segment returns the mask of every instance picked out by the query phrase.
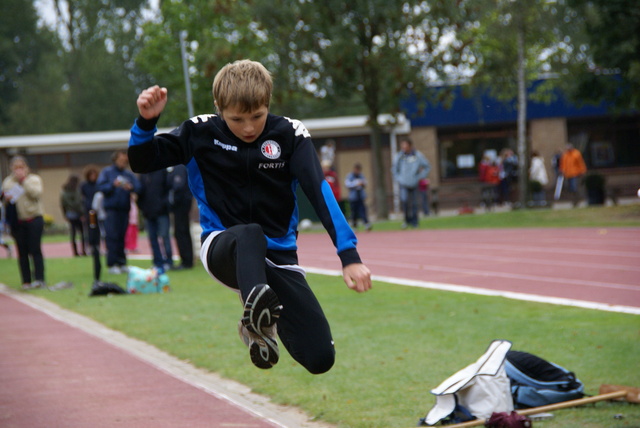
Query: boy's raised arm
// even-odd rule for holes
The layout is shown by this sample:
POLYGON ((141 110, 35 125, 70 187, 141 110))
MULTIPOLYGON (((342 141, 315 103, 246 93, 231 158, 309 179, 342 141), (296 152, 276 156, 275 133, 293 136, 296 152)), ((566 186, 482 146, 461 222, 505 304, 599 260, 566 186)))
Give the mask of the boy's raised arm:
POLYGON ((136 102, 140 116, 146 119, 151 119, 159 117, 166 105, 168 98, 168 92, 166 88, 162 88, 157 85, 155 85, 144 90, 140 93, 136 102))

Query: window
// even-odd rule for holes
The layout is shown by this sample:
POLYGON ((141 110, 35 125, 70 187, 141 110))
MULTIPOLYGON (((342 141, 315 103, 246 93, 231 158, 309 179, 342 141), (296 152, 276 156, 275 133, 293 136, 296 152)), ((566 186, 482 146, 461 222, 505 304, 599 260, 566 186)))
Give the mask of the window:
POLYGON ((107 165, 111 164, 111 157, 114 151, 96 151, 92 152, 86 152, 70 153, 70 167, 84 167, 90 164, 103 165, 107 165))
POLYGON ((516 149, 516 130, 512 128, 495 128, 460 130, 443 130, 438 133, 441 179, 449 178, 476 177, 479 163, 485 153, 495 157, 503 148, 510 147, 516 149))
POLYGON ((68 153, 47 153, 49 154, 37 155, 37 164, 39 168, 68 167, 68 153))
POLYGON ((582 153, 588 168, 607 168, 640 166, 640 130, 639 117, 626 117, 595 119, 594 118, 568 121, 567 125, 569 141, 582 153))

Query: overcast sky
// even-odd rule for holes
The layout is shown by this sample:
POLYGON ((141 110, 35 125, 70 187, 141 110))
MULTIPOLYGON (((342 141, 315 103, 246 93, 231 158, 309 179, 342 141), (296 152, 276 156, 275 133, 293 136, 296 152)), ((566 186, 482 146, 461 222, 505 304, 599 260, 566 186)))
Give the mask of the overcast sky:
MULTIPOLYGON (((53 30, 55 27, 55 17, 56 19, 55 11, 54 0, 35 0, 34 4, 39 15, 45 25, 53 30)), ((159 0, 148 0, 151 6, 151 10, 157 10, 159 7, 159 0)))

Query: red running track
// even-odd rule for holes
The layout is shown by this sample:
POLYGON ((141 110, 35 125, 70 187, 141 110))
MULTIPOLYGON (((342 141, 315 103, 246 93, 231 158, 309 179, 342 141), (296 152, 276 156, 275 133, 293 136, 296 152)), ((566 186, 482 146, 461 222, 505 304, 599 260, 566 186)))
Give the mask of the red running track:
MULTIPOLYGON (((511 292, 640 308, 640 228, 561 228, 557 229, 443 230, 409 230, 393 232, 358 232, 359 252, 374 276, 467 286, 503 292, 511 292)), ((301 234, 299 238, 300 264, 306 267, 335 270, 340 270, 339 262, 327 234, 301 234)))
MULTIPOLYGON (((512 292, 547 297, 640 308, 640 228, 538 228, 530 229, 419 230, 358 232, 358 248, 362 258, 375 276, 472 287, 500 292, 512 292)), ((299 235, 299 262, 304 267, 339 271, 339 260, 327 234, 323 233, 303 233, 299 235)), ((44 245, 45 257, 70 257, 71 251, 68 242, 44 245)), ((151 252, 146 238, 139 238, 139 252, 132 257, 150 257, 151 252)), ((130 263, 145 267, 145 263, 138 260, 130 263)))
POLYGON ((124 427, 128 428, 223 427, 267 428, 279 426, 163 372, 126 351, 30 307, 0 292, 0 426, 7 428, 63 427, 68 428, 99 428, 124 427))

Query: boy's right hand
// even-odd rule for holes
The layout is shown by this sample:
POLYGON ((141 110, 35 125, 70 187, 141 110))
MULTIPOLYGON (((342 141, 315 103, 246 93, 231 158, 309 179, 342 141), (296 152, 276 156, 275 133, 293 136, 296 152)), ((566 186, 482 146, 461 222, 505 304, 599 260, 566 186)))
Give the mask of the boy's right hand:
POLYGON ((151 119, 159 117, 167 102, 167 94, 168 92, 166 88, 160 88, 157 84, 142 91, 139 96, 136 103, 141 117, 145 119, 151 119))

